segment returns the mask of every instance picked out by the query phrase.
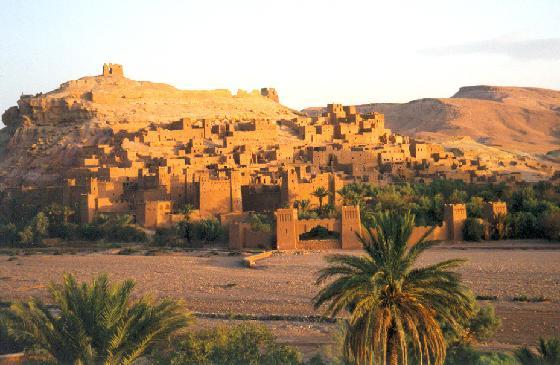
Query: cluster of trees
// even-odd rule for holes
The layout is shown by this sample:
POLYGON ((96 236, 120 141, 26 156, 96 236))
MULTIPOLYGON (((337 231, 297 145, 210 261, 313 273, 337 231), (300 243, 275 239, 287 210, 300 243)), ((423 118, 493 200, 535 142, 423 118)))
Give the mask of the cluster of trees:
POLYGON ((227 240, 227 236, 226 232, 219 221, 213 218, 193 221, 191 216, 194 208, 191 204, 186 204, 182 211, 184 218, 173 227, 169 228, 157 228, 153 240, 155 245, 160 246, 173 246, 194 247, 201 244, 205 244, 215 242, 223 242, 227 240))
MULTIPOLYGON (((472 292, 463 284, 456 270, 463 260, 449 260, 419 267, 417 258, 435 243, 425 241, 427 234, 411 247, 406 244, 414 227, 414 215, 410 213, 387 212, 374 215, 366 227, 362 241, 365 255, 333 255, 328 257, 328 266, 319 272, 316 284, 322 287, 314 299, 315 308, 323 310, 326 315, 333 316, 345 313, 339 345, 326 359, 329 363, 341 365, 383 364, 400 365, 431 363, 437 365, 480 364, 493 365, 560 364, 560 339, 541 340, 536 351, 526 347, 517 349, 513 356, 497 353, 483 353, 475 350, 473 345, 492 336, 500 324, 492 307, 479 307, 472 292)), ((212 364, 320 365, 325 363, 319 355, 304 363, 300 353, 290 346, 278 344, 267 328, 251 325, 241 325, 194 332, 187 330, 191 317, 179 302, 170 299, 156 300, 146 297, 135 299, 132 295, 134 284, 131 280, 112 285, 103 274, 89 283, 78 284, 73 276, 65 275, 62 284, 51 284, 49 288, 51 308, 38 299, 13 303, 9 310, 0 310, 0 333, 3 337, 4 350, 25 350, 30 354, 38 354, 42 363, 73 364, 132 364, 140 358, 145 358, 156 364, 212 364)))
POLYGON ((258 232, 265 232, 269 233, 274 232, 276 223, 274 215, 270 214, 253 212, 248 215, 246 222, 250 224, 252 230, 258 232))
POLYGON ((466 203, 469 218, 483 218, 483 203, 491 201, 505 201, 508 207, 508 214, 504 217, 499 228, 499 232, 495 232, 493 238, 544 238, 554 240, 560 240, 560 186, 545 182, 530 184, 511 185, 503 183, 482 185, 478 184, 468 184, 461 181, 441 180, 436 180, 428 184, 416 183, 395 184, 383 187, 357 183, 344 186, 338 193, 342 198, 344 204, 361 206, 362 220, 370 221, 377 212, 388 210, 402 212, 410 211, 416 215, 416 224, 420 226, 431 226, 440 224, 443 219, 443 204, 448 203, 466 203))
POLYGON ((91 224, 84 224, 80 225, 70 222, 70 217, 74 216, 74 211, 68 207, 52 204, 25 220, 21 215, 18 220, 9 221, 4 217, 0 217, 0 245, 12 247, 28 247, 41 244, 42 240, 46 238, 58 238, 68 241, 96 241, 102 239, 112 242, 144 242, 147 238, 145 233, 133 224, 133 219, 129 214, 115 215, 99 214, 91 224))

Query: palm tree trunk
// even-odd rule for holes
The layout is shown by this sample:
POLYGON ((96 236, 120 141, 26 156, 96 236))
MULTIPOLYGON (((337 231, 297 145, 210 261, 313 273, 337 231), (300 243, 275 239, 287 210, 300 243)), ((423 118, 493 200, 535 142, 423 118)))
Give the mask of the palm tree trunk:
POLYGON ((397 337, 393 335, 390 341, 390 355, 389 357, 390 361, 390 365, 399 365, 398 361, 399 359, 398 352, 398 348, 397 337))

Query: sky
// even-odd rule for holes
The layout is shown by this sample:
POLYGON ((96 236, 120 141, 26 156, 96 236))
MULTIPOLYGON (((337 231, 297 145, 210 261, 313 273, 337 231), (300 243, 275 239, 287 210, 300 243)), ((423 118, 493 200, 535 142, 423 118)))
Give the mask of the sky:
POLYGON ((125 76, 134 79, 168 83, 183 89, 251 89, 275 86, 283 104, 298 109, 334 102, 349 104, 376 102, 404 102, 425 97, 450 97, 462 86, 483 84, 490 85, 527 86, 560 89, 560 0, 468 0, 381 1, 373 0, 316 1, 312 0, 198 1, 125 1, 0 0, 0 111, 15 104, 20 95, 49 91, 68 80, 101 73, 102 63, 123 63, 125 76))

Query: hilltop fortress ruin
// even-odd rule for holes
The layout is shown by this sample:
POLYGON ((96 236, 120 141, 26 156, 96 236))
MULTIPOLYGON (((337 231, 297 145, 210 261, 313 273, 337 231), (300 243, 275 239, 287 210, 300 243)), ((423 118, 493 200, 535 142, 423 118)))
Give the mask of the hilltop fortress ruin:
MULTIPOLYGON (((320 223, 341 234, 340 248, 356 248, 356 231, 360 229, 359 209, 346 205, 337 192, 347 184, 361 182, 383 185, 399 181, 429 182, 435 179, 454 179, 477 183, 520 180, 520 175, 509 173, 499 166, 491 166, 475 156, 447 151, 440 145, 421 141, 394 133, 385 126, 384 115, 379 113, 359 114, 355 107, 330 104, 321 116, 309 117, 281 105, 276 91, 270 87, 250 92, 240 91, 234 96, 227 90, 193 91, 178 90, 168 85, 130 80, 124 77, 122 65, 104 64, 102 75, 66 82, 58 89, 45 94, 22 95, 17 106, 7 109, 2 118, 6 128, 0 132, 0 187, 2 199, 17 197, 41 206, 54 202, 71 207, 76 213, 76 222, 90 223, 97 214, 131 214, 139 224, 147 228, 169 227, 183 218, 182 209, 187 203, 195 206, 194 218, 216 217, 230 227, 230 245, 237 248, 250 247, 259 237, 253 238, 242 218, 249 212, 276 212, 278 248, 298 248, 298 236, 320 223), (328 192, 324 202, 341 211, 341 218, 315 222, 299 222, 293 208, 296 201, 309 200, 312 205, 320 204, 319 198, 311 193, 322 187, 328 192)), ((464 206, 448 206, 446 210, 446 220, 435 234, 438 239, 459 239, 458 230, 464 219, 464 206)), ((495 213, 506 207, 489 207, 495 213)))

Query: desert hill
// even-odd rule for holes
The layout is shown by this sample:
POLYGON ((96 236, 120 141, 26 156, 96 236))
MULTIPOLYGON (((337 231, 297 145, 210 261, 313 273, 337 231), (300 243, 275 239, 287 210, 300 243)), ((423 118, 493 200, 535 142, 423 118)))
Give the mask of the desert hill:
POLYGON ((49 182, 60 178, 66 165, 70 164, 82 146, 109 143, 113 131, 133 132, 147 128, 153 128, 180 120, 181 118, 246 120, 264 118, 273 120, 296 117, 296 112, 280 104, 274 89, 247 92, 240 89, 234 96, 229 90, 181 90, 166 84, 132 80, 124 77, 120 66, 114 74, 85 77, 63 83, 58 89, 45 93, 21 96, 16 106, 9 108, 1 117, 6 127, 0 130, 0 180, 13 182, 42 181, 49 182))
MULTIPOLYGON (((408 135, 441 141, 449 140, 449 137, 469 136, 477 142, 509 151, 542 154, 560 148, 560 91, 534 88, 516 87, 470 86, 462 87, 452 98, 431 98, 415 100, 405 104, 389 103, 374 103, 357 106, 359 111, 364 112, 376 111, 385 114, 387 126, 400 133, 408 135)), ((317 114, 321 108, 310 108, 303 111, 311 114, 317 114)))

